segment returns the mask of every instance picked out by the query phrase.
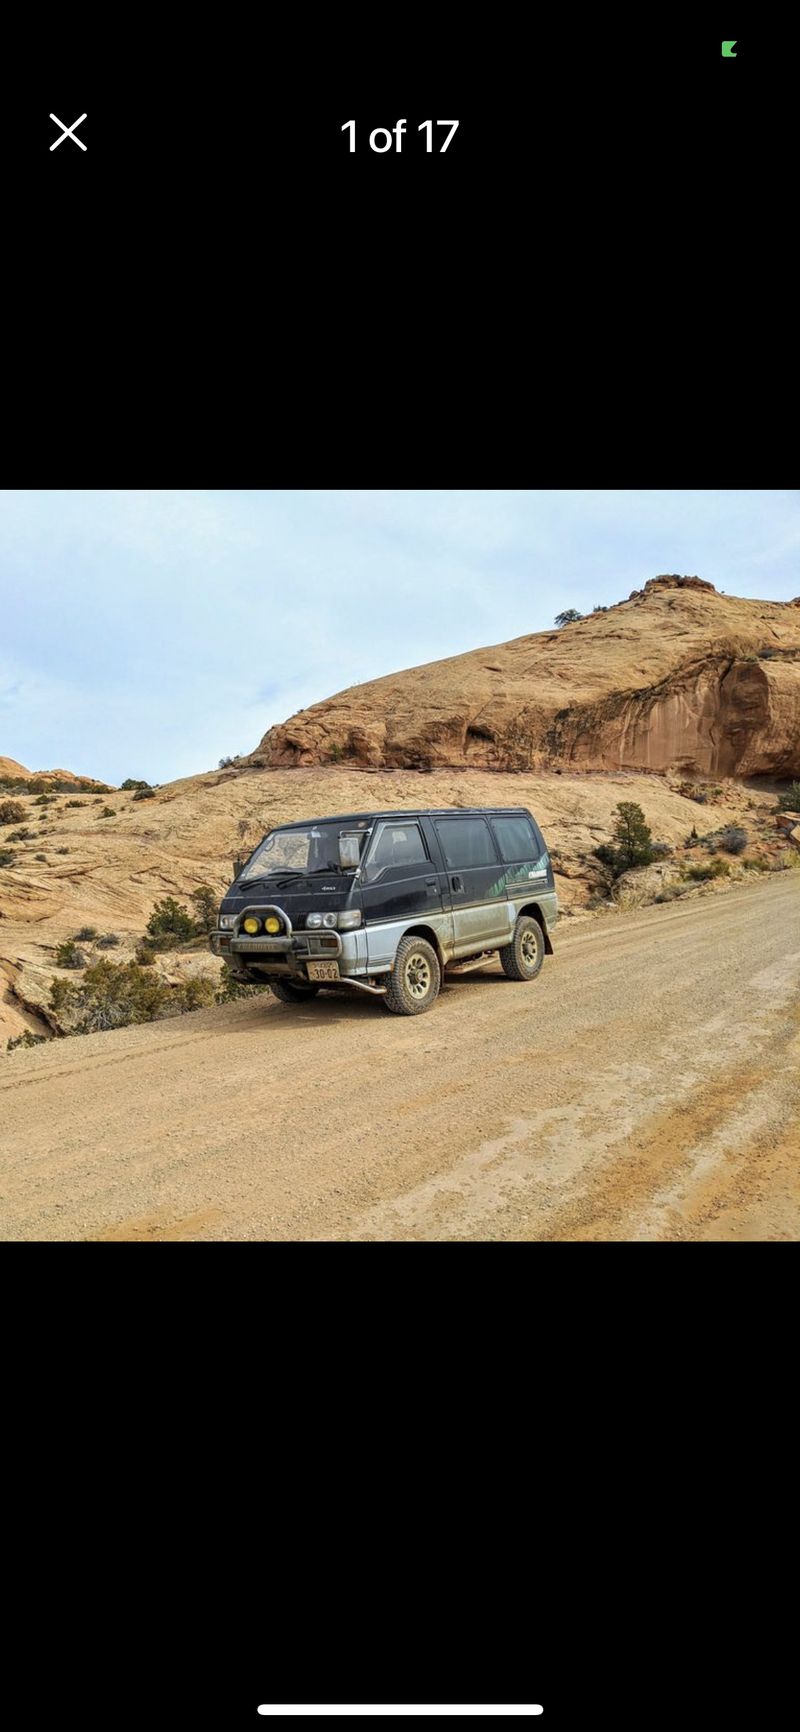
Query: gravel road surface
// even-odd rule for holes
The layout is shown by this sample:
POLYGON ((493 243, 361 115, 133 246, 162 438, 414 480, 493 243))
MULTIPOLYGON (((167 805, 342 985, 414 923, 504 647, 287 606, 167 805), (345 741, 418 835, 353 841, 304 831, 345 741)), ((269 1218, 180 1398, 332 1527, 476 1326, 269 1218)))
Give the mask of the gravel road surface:
POLYGON ((789 872, 722 893, 561 927, 540 977, 532 985, 510 983, 495 963, 449 983, 432 1012, 416 1019, 389 1017, 379 1003, 343 991, 298 1008, 284 1007, 268 995, 141 1027, 70 1039, 0 1057, 0 1236, 9 1240, 492 1239, 569 1240, 795 1239, 800 1229, 800 872, 789 872))

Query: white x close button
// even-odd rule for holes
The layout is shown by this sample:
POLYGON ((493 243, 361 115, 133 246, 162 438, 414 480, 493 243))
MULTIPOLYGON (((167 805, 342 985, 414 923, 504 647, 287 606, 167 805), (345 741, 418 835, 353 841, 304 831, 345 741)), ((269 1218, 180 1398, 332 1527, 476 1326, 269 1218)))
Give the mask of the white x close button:
POLYGON ((87 151, 87 146, 75 136, 75 130, 87 117, 85 112, 68 128, 56 115, 51 113, 49 118, 62 128, 61 136, 50 146, 50 152, 54 151, 68 136, 83 151, 87 151))

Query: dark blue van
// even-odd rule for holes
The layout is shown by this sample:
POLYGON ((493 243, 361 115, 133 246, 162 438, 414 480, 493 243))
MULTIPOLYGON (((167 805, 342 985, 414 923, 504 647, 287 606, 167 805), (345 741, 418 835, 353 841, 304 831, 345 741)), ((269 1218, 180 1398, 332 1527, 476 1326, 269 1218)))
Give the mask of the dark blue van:
POLYGON ((382 999, 388 1011, 409 1016, 428 1010, 437 998, 445 971, 459 973, 496 954, 510 980, 534 980, 552 947, 551 934, 559 910, 547 845, 531 813, 525 808, 459 808, 359 813, 293 823, 272 829, 240 869, 221 905, 218 927, 209 940, 214 953, 227 961, 236 980, 267 983, 283 1003, 303 1003, 325 987, 347 985, 382 999))

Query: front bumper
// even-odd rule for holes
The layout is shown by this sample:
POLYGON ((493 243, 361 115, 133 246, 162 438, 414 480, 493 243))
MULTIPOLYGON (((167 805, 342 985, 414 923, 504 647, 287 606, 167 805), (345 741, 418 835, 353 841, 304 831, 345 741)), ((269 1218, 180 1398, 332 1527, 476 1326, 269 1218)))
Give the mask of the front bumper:
POLYGON ((334 929, 322 929, 281 934, 275 937, 257 936, 251 938, 233 929, 213 931, 209 937, 210 948, 215 955, 228 962, 235 971, 248 971, 254 980, 289 974, 304 975, 306 961, 337 961, 342 978, 355 971, 357 956, 354 933, 340 933, 334 929))

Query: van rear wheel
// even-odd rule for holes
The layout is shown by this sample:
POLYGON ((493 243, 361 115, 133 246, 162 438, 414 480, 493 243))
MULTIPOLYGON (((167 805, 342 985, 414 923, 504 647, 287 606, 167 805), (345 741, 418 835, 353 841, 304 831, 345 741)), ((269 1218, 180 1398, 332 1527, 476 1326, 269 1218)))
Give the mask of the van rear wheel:
POLYGON ((282 1002, 294 1005, 314 998, 320 990, 318 984, 310 983, 301 985, 287 980, 274 980, 269 983, 271 992, 282 1002))
POLYGON ((530 981, 537 976, 543 964, 545 952, 544 934, 538 921, 533 917, 521 916, 517 921, 511 945, 500 948, 498 953, 502 968, 508 978, 519 981, 530 981))
POLYGON ((438 957, 432 945, 422 938, 411 935, 403 938, 398 945, 393 969, 388 979, 386 996, 383 1001, 387 1011, 402 1015, 416 1015, 430 1009, 438 996, 441 983, 441 972, 438 957))

